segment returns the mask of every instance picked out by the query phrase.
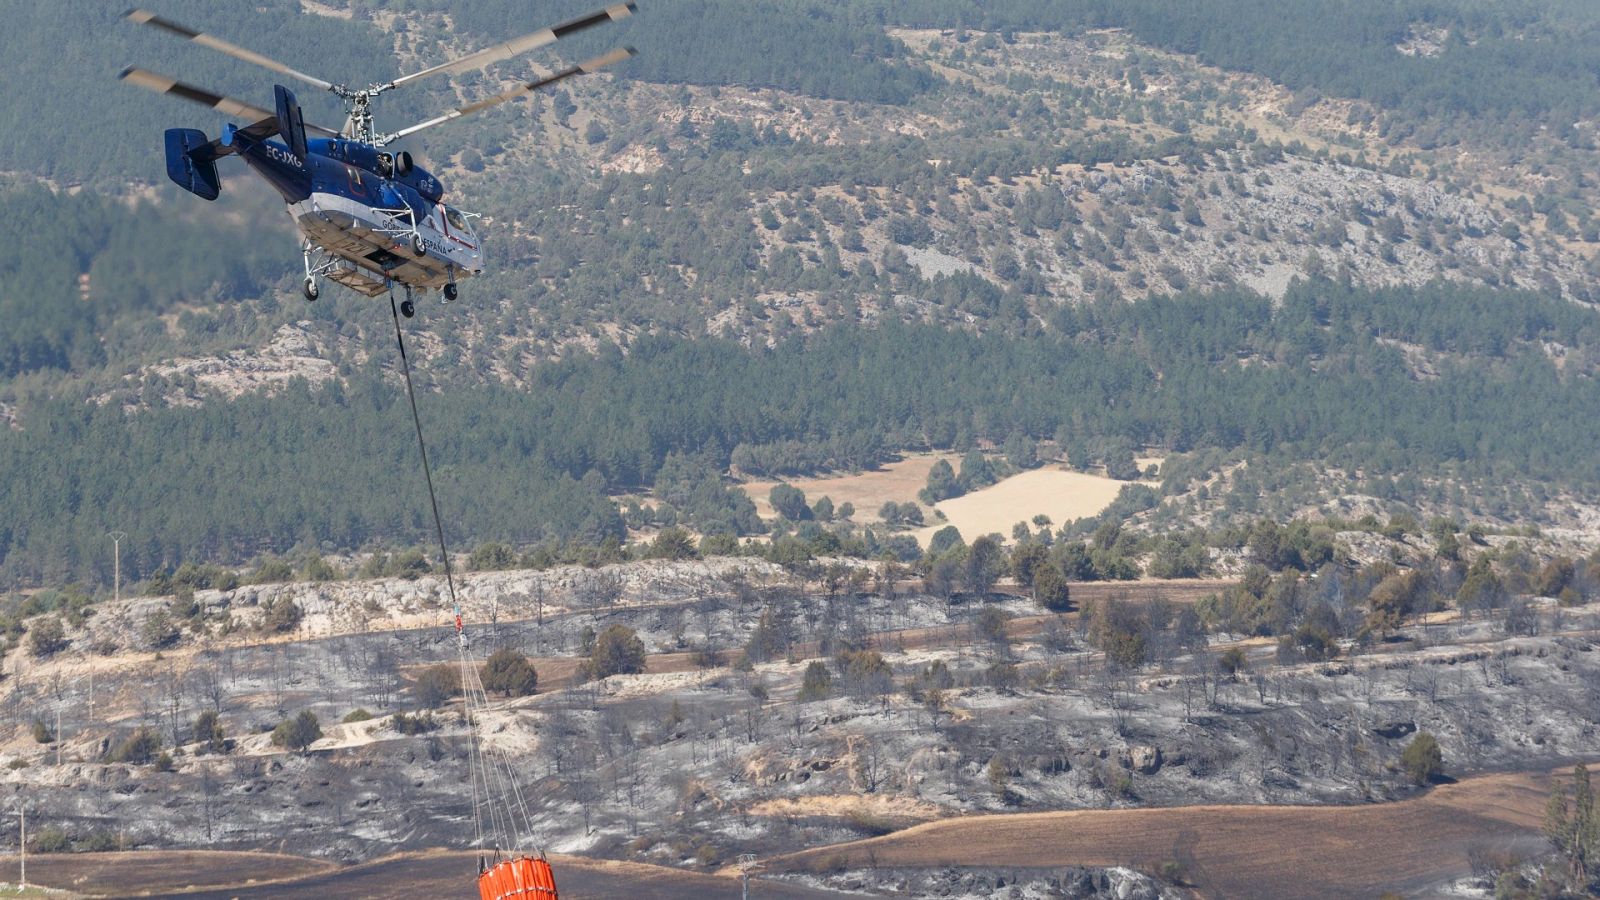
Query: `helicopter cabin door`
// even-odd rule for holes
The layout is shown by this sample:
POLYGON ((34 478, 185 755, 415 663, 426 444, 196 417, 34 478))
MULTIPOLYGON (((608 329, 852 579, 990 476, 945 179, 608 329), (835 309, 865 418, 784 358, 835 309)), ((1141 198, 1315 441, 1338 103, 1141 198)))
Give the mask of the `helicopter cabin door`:
POLYGON ((442 232, 450 240, 471 249, 477 249, 477 239, 464 215, 458 210, 441 203, 438 207, 441 213, 440 217, 443 224, 442 232))

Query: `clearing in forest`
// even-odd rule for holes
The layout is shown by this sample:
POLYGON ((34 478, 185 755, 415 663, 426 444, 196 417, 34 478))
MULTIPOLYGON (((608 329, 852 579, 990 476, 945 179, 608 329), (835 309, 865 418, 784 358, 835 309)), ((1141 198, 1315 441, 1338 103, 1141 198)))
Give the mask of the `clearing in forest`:
MULTIPOLYGON (((856 510, 855 522, 877 521, 877 511, 887 500, 899 503, 917 500, 917 494, 926 484, 929 471, 939 459, 948 460, 953 467, 959 467, 959 455, 947 453, 909 454, 899 460, 885 464, 876 469, 855 474, 785 480, 803 492, 810 504, 825 496, 830 497, 836 510, 846 502, 853 504, 856 510)), ((759 515, 768 520, 777 516, 768 499, 771 489, 780 482, 776 480, 750 481, 740 486, 756 505, 759 515)))
POLYGON ((1012 528, 1019 521, 1030 521, 1038 514, 1048 515, 1056 527, 1076 519, 1097 515, 1110 505, 1127 482, 1096 475, 1053 468, 1044 468, 1022 472, 981 490, 939 502, 935 507, 946 516, 947 522, 934 524, 913 533, 923 545, 933 533, 946 524, 955 525, 967 542, 985 534, 998 533, 1009 539, 1012 528))

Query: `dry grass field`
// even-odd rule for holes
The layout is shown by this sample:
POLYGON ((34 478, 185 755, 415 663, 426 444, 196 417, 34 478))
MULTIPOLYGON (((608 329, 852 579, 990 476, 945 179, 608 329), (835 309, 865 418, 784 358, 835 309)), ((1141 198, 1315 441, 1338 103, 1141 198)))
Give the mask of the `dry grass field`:
MULTIPOLYGON (((968 540, 993 531, 1007 536, 1017 521, 1029 521, 1038 514, 1048 515, 1056 525, 1101 513, 1115 498, 1126 482, 1092 474, 1049 467, 1020 473, 981 490, 935 504, 948 520, 912 532, 924 545, 931 534, 946 524, 954 524, 968 540)), ((809 503, 827 495, 837 508, 848 501, 855 506, 855 522, 878 522, 877 512, 884 502, 916 501, 918 492, 926 485, 928 472, 940 458, 959 468, 959 457, 953 454, 913 454, 875 470, 852 475, 794 479, 786 482, 803 491, 809 503)), ((741 484, 763 518, 776 517, 767 496, 778 481, 763 480, 741 484)))
MULTIPOLYGON (((873 470, 852 475, 794 479, 787 482, 805 493, 807 500, 812 503, 827 495, 837 508, 849 501, 856 508, 855 521, 877 521, 877 511, 885 501, 903 502, 916 501, 918 492, 926 485, 928 473, 939 459, 944 459, 959 468, 959 456, 947 453, 911 454, 873 470)), ((771 489, 780 482, 770 480, 747 482, 741 486, 755 504, 760 515, 766 519, 777 516, 767 499, 771 489)))
POLYGON ((1090 810, 1027 814, 973 816, 923 824, 887 836, 809 850, 776 859, 770 865, 774 871, 818 871, 876 866, 924 867, 950 865, 1037 867, 1065 865, 1129 865, 1149 871, 1174 860, 1184 865, 1189 880, 1206 896, 1295 898, 1372 897, 1387 889, 1415 889, 1469 873, 1467 854, 1474 849, 1536 853, 1543 847, 1539 827, 1553 778, 1548 772, 1482 775, 1439 787, 1418 798, 1395 803, 1348 807, 1276 806, 1202 806, 1156 809, 1090 810))
MULTIPOLYGON (((28 860, 28 882, 88 896, 171 895, 227 886, 245 886, 320 875, 339 870, 334 863, 297 856, 262 852, 194 851, 138 851, 76 854, 31 854, 28 860)), ((0 877, 16 880, 20 874, 16 856, 0 857, 0 877)))
MULTIPOLYGON (((1109 506, 1127 483, 1096 475, 1053 468, 1045 468, 1022 472, 981 490, 937 503, 936 507, 967 541, 988 533, 999 533, 1009 539, 1012 527, 1019 521, 1030 521, 1037 514, 1047 515, 1058 526, 1076 519, 1097 515, 1109 506)), ((945 522, 913 532, 922 544, 945 522)))

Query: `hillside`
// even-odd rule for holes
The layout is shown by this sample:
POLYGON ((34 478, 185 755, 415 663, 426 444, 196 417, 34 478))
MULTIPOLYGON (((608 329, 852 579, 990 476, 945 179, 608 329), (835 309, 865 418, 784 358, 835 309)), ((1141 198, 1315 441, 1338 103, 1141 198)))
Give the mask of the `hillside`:
MULTIPOLYGON (((1487 4, 1411 5, 1332 18, 1313 0, 1268 37, 1250 2, 1211 3, 1202 17, 1158 15, 1151 4, 1027 3, 996 11, 958 2, 778 4, 761 17, 739 4, 703 0, 644 11, 615 35, 585 39, 541 62, 627 40, 642 50, 630 66, 441 130, 410 147, 485 218, 493 269, 450 308, 429 304, 411 327, 429 389, 447 496, 488 497, 510 471, 526 486, 511 507, 445 503, 457 542, 591 544, 649 537, 661 523, 742 537, 771 529, 727 490, 732 479, 856 472, 916 451, 961 452, 1029 440, 1076 469, 1097 471, 1131 449, 1170 460, 1161 505, 1133 523, 1158 530, 1268 515, 1389 513, 1587 531, 1593 500, 1591 342, 1599 233, 1592 218, 1595 117, 1581 86, 1593 13, 1570 3, 1516 15, 1487 4), (1330 65, 1329 47, 1369 61, 1359 77, 1330 65), (1450 86, 1470 77, 1505 87, 1466 95, 1450 86), (619 514, 628 497, 644 498, 654 518, 619 514)), ((311 307, 294 295, 294 240, 276 202, 239 170, 215 207, 196 203, 160 180, 157 132, 167 122, 216 126, 204 113, 111 84, 115 60, 153 60, 199 82, 256 98, 271 77, 108 20, 49 63, 64 91, 103 78, 86 111, 126 125, 127 155, 0 145, 6 256, 0 263, 0 416, 1 502, 27 513, 0 532, 0 571, 12 585, 108 577, 100 536, 107 516, 136 527, 127 572, 139 579, 187 560, 236 562, 293 548, 340 552, 422 540, 414 493, 384 487, 411 469, 381 310, 336 290, 311 307)), ((413 5, 404 16, 381 2, 294 5, 283 0, 256 13, 273 29, 181 2, 163 13, 233 37, 268 32, 258 47, 303 67, 337 56, 342 79, 416 68, 523 25, 516 4, 413 5)), ((516 63, 395 101, 382 114, 398 118, 482 93, 527 69, 516 63)), ((32 33, 56 34, 59 20, 40 14, 32 33)))

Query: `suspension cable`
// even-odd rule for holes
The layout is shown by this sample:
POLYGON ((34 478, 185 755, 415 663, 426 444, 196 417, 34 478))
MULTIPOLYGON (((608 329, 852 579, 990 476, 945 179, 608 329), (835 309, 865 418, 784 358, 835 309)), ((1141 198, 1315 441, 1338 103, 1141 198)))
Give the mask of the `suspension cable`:
MULTIPOLYGON (((444 532, 428 455, 420 420, 409 363, 393 289, 392 281, 389 286, 389 297, 397 344, 402 363, 408 397, 423 467, 449 594, 453 609, 458 646, 464 662, 466 658, 466 645, 461 608, 453 581, 453 572, 444 532)), ((479 806, 476 775, 469 775, 473 794, 472 803, 476 842, 481 850, 483 846, 483 829, 481 811, 479 806)), ((482 750, 477 747, 476 725, 469 709, 467 717, 469 738, 469 769, 472 757, 481 757, 482 750)), ((485 777, 485 800, 489 786, 485 777)))
POLYGON ((390 285, 389 296, 398 348, 403 365, 405 380, 434 520, 449 592, 454 609, 458 635, 462 633, 461 611, 453 582, 453 573, 444 533, 427 451, 420 423, 410 369, 392 286, 390 285))

